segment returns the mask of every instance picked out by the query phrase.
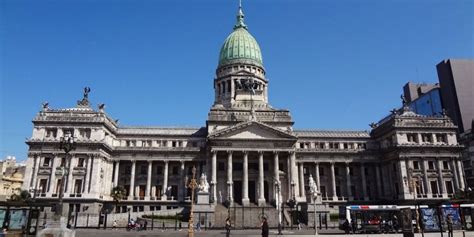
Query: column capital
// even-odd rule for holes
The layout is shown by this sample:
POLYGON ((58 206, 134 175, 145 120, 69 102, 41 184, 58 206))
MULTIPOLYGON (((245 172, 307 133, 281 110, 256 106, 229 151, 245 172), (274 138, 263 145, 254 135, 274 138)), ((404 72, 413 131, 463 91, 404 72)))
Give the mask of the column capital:
POLYGON ((350 165, 350 162, 346 161, 344 162, 347 167, 350 165))
POLYGON ((257 151, 259 155, 263 155, 264 151, 260 150, 257 151))
POLYGON ((130 160, 132 164, 135 164, 136 162, 136 160, 130 160))
POLYGON ((245 155, 248 155, 249 151, 248 150, 244 150, 241 152, 245 155))
POLYGON ((319 165, 320 162, 318 161, 314 161, 315 166, 316 165, 319 165))
POLYGON ((277 156, 279 155, 279 151, 273 151, 273 154, 277 156))
POLYGON ((226 151, 228 155, 232 155, 233 151, 232 150, 228 150, 226 151))
POLYGON ((217 155, 218 151, 216 150, 211 150, 211 152, 213 155, 217 155))
POLYGON ((296 151, 288 151, 288 154, 291 155, 295 155, 296 151))
POLYGON ((170 162, 167 160, 162 161, 166 164, 168 164, 170 162))
POLYGON ((153 160, 148 160, 146 161, 150 164, 153 163, 153 160))

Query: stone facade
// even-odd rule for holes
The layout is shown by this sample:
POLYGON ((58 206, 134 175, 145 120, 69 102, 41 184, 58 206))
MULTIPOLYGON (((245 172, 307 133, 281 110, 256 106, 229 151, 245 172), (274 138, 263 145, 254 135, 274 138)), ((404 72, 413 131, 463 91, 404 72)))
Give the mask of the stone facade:
MULTIPOLYGON (((321 195, 317 202, 328 205, 342 205, 350 203, 409 203, 415 200, 448 200, 457 189, 463 189, 465 185, 460 157, 460 148, 456 136, 456 127, 447 116, 420 116, 406 109, 396 111, 372 126, 372 131, 349 131, 293 130, 294 123, 288 110, 272 108, 268 98, 268 81, 261 61, 238 58, 226 58, 224 54, 223 64, 219 64, 214 82, 215 100, 210 110, 205 127, 193 128, 135 127, 121 126, 106 113, 104 104, 95 109, 90 106, 86 93, 76 107, 64 109, 52 109, 46 104, 33 120, 34 127, 31 138, 27 142, 29 148, 24 188, 36 187, 36 197, 42 200, 56 200, 59 192, 58 187, 61 171, 69 158, 71 162, 66 180, 65 202, 71 204, 69 208, 79 212, 96 214, 105 207, 118 213, 159 211, 175 207, 190 206, 190 190, 186 185, 190 180, 192 167, 196 167, 198 177, 203 173, 207 174, 210 186, 209 193, 210 207, 205 207, 211 219, 214 210, 227 201, 232 205, 270 207, 277 197, 276 184, 280 184, 282 201, 294 200, 300 204, 310 202, 308 177, 313 176, 321 195), (67 157, 59 148, 59 140, 67 133, 74 135, 77 148, 67 157), (125 198, 112 207, 111 188, 122 185, 127 191, 125 198)), ((241 9, 234 30, 240 30, 239 39, 246 36, 241 9)))

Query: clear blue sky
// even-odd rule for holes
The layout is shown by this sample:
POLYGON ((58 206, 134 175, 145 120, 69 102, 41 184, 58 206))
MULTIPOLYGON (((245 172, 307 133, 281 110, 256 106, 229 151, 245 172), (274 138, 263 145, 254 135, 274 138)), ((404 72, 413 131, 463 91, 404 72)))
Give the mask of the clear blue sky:
MULTIPOLYGON (((42 101, 48 101, 53 108, 73 107, 82 96, 82 87, 92 87, 90 98, 93 104, 105 103, 107 112, 123 125, 184 126, 205 126, 206 117, 214 98, 212 84, 220 47, 235 22, 238 0, 161 0, 105 0, 101 1, 55 0, 42 1, 0 0, 0 159, 10 154, 25 160, 27 147, 23 141, 32 134, 32 119, 40 109, 42 101)), ((367 130, 369 123, 381 119, 391 109, 399 106, 402 87, 407 81, 437 82, 436 64, 447 58, 474 58, 473 46, 474 12, 473 1, 405 0, 370 1, 358 0, 347 1, 243 0, 243 6, 250 32, 255 36, 261 47, 269 81, 269 100, 274 107, 290 109, 295 122, 295 128, 367 130)))

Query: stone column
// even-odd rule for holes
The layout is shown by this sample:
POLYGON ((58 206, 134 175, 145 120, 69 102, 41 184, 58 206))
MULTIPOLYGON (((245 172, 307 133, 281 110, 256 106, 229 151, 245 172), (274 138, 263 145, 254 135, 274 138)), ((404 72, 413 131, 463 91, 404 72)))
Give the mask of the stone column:
POLYGON ((243 162, 243 174, 242 193, 242 205, 245 206, 249 206, 250 203, 248 195, 248 152, 246 151, 244 151, 243 162))
POLYGON ((54 157, 52 159, 52 167, 50 179, 49 184, 50 182, 48 193, 49 193, 48 196, 54 194, 57 180, 56 177, 56 170, 58 166, 58 160, 60 160, 55 154, 54 157))
POLYGON ((66 157, 66 163, 68 162, 67 159, 69 159, 69 164, 67 182, 67 189, 63 192, 66 193, 71 194, 73 191, 73 167, 74 167, 76 163, 76 159, 75 156, 70 154, 71 155, 67 155, 71 158, 66 157))
POLYGON ((362 186, 362 192, 364 200, 367 201, 369 200, 369 196, 367 192, 367 188, 365 172, 365 166, 363 162, 362 164, 361 162, 360 167, 362 186))
POLYGON ((451 163, 450 165, 451 171, 453 174, 454 180, 454 184, 455 190, 459 190, 460 189, 459 184, 459 177, 456 166, 455 161, 454 159, 451 159, 451 163))
POLYGON ((305 200, 306 200, 305 195, 305 191, 304 174, 304 164, 305 163, 301 162, 299 164, 299 180, 300 192, 300 196, 305 200))
MULTIPOLYGON (((319 168, 319 163, 317 162, 315 162, 315 179, 316 185, 319 191, 321 191, 320 177, 319 168)), ((321 195, 323 195, 322 192, 321 195)))
POLYGON ((412 199, 414 195, 410 194, 408 185, 405 181, 405 176, 408 180, 407 166, 407 162, 404 160, 398 160, 400 161, 396 162, 398 169, 398 178, 397 178, 400 182, 399 186, 400 188, 399 189, 401 193, 399 193, 399 198, 404 199, 412 199))
POLYGON ((89 193, 90 189, 90 179, 92 172, 91 166, 92 162, 92 156, 88 156, 87 160, 86 171, 85 179, 84 190, 83 192, 85 193, 89 193))
POLYGON ((129 195, 128 199, 131 200, 133 200, 135 195, 134 196, 135 187, 134 189, 135 178, 136 162, 136 160, 132 160, 131 175, 129 191, 129 195))
MULTIPOLYGON (((39 188, 38 185, 38 180, 37 182, 38 177, 38 173, 40 165, 40 160, 41 160, 40 156, 35 156, 34 159, 34 166, 33 171, 34 173, 32 175, 33 177, 31 186, 36 189, 39 188)), ((39 192, 36 193, 39 194, 39 192)))
POLYGON ((298 171, 296 164, 296 154, 293 150, 291 153, 290 151, 290 159, 291 177, 291 182, 289 183, 293 184, 290 186, 294 187, 294 191, 293 189, 292 192, 293 196, 298 197, 299 194, 298 171))
POLYGON ((264 167, 263 156, 263 152, 261 151, 259 151, 259 193, 258 206, 264 206, 266 201, 265 202, 264 191, 264 167))
MULTIPOLYGON (((274 172, 274 180, 280 184, 281 185, 279 177, 279 155, 277 151, 275 151, 274 154, 274 172)), ((274 189, 274 199, 277 200, 277 197, 278 193, 276 189, 274 189)))
POLYGON ((152 171, 153 161, 149 159, 148 164, 147 181, 146 185, 145 196, 145 200, 150 200, 151 186, 152 171))
POLYGON ((185 199, 185 193, 186 185, 184 180, 185 172, 185 161, 181 161, 180 166, 180 183, 178 186, 178 200, 180 201, 184 201, 185 199))
POLYGON ((231 204, 234 200, 233 199, 233 175, 232 158, 232 151, 228 151, 228 155, 227 174, 227 192, 228 200, 230 200, 231 204))
POLYGON ((382 198, 382 197, 384 194, 382 187, 382 185, 380 173, 380 164, 376 163, 375 165, 376 181, 378 195, 379 199, 382 198))
POLYGON ((437 158, 438 177, 438 181, 441 193, 443 198, 447 198, 447 194, 446 190, 445 183, 442 170, 442 160, 438 160, 437 158))
POLYGON ((120 160, 116 161, 115 162, 115 166, 114 181, 114 187, 117 187, 119 184, 118 180, 119 178, 119 172, 120 164, 120 160))
POLYGON ((330 163, 331 176, 332 190, 333 200, 336 201, 338 200, 336 189, 336 185, 335 170, 335 163, 333 162, 330 163))
POLYGON ((217 187, 216 189, 217 183, 217 151, 212 151, 212 168, 211 172, 212 172, 211 176, 212 194, 212 198, 214 201, 214 203, 217 203, 217 187))
POLYGON ((162 191, 162 195, 161 199, 163 200, 167 200, 167 193, 166 195, 168 184, 168 161, 164 161, 165 166, 164 167, 164 172, 163 182, 162 191))
POLYGON ((424 176, 423 179, 425 184, 425 188, 426 187, 424 191, 426 192, 427 198, 432 198, 432 194, 430 182, 428 176, 427 169, 427 165, 425 160, 422 160, 421 165, 422 163, 423 175, 424 176))
POLYGON ((351 190, 351 186, 350 171, 349 163, 347 161, 345 164, 346 181, 346 185, 348 200, 351 201, 353 200, 353 195, 351 190))
POLYGON ((457 166, 459 178, 459 185, 460 189, 464 190, 465 188, 465 175, 463 171, 463 165, 460 159, 458 159, 457 162, 457 166))

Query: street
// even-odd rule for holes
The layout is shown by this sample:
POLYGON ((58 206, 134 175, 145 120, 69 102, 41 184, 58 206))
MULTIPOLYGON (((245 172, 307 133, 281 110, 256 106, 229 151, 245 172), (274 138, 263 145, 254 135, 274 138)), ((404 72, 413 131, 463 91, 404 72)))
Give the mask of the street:
MULTIPOLYGON (((169 230, 161 231, 163 230, 143 231, 133 231, 129 232, 123 229, 117 230, 108 230, 86 229, 78 229, 76 232, 76 237, 85 237, 98 236, 105 237, 112 236, 110 237, 135 236, 142 237, 157 236, 184 237, 188 235, 187 230, 176 231, 174 230, 169 230)), ((319 234, 333 237, 342 236, 373 236, 396 237, 402 237, 402 233, 396 234, 366 234, 346 235, 338 231, 325 231, 319 234)), ((235 230, 231 231, 231 236, 241 236, 260 237, 260 230, 255 229, 253 230, 235 230)), ((196 237, 207 236, 211 237, 216 236, 225 236, 225 230, 213 230, 205 231, 203 230, 195 232, 196 237)), ((284 231, 282 236, 314 236, 314 232, 311 230, 303 230, 299 231, 296 230, 292 231, 284 231)), ((459 231, 454 233, 454 237, 474 237, 474 232, 467 232, 463 233, 459 231)), ((436 237, 441 236, 441 233, 425 233, 424 237, 436 237)), ((270 230, 270 236, 277 236, 277 230, 270 230)), ((421 234, 415 234, 416 237, 421 237, 421 234)), ((446 231, 442 236, 447 237, 446 231)))

